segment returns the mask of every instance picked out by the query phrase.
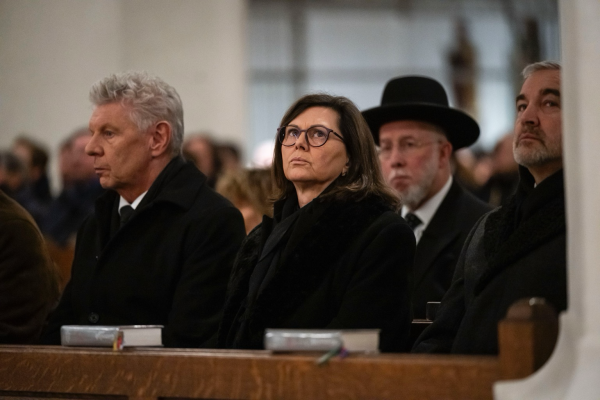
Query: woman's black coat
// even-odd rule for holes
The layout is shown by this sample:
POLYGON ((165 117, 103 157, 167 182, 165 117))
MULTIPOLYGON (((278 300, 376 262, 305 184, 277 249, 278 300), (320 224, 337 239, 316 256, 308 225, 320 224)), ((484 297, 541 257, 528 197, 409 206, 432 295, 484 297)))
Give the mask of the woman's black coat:
MULTIPOLYGON (((253 302, 249 302, 247 297, 250 278, 266 241, 274 226, 274 220, 265 216, 262 224, 248 235, 236 260, 229 285, 223 319, 219 331, 219 346, 231 348, 262 348, 265 328, 345 329, 381 328, 380 349, 384 351, 404 351, 411 323, 411 306, 412 268, 415 250, 414 234, 399 215, 376 197, 358 201, 333 201, 318 205, 324 209, 314 224, 297 222, 274 270, 267 273, 272 277, 253 302), (248 325, 240 339, 238 330, 244 325, 248 325)), ((281 218, 282 203, 275 204, 275 218, 281 218)), ((320 202, 319 197, 312 202, 320 202)))

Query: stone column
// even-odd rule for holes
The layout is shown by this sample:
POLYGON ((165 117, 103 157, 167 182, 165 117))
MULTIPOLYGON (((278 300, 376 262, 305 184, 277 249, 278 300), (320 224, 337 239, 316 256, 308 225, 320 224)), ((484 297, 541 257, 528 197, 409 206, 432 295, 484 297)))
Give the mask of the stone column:
POLYGON ((591 400, 600 398, 600 188, 598 180, 600 166, 600 63, 600 0, 561 0, 560 4, 563 69, 562 78, 563 134, 567 204, 569 305, 567 311, 560 318, 561 328, 556 350, 546 365, 535 374, 526 379, 495 384, 495 399, 591 400))

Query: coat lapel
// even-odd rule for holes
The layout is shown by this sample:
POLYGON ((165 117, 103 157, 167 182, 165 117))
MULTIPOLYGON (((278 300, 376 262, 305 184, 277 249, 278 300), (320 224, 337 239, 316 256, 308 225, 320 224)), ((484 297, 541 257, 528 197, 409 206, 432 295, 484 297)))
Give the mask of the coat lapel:
POLYGON ((98 237, 98 249, 103 250, 110 241, 112 232, 118 224, 117 217, 118 199, 119 197, 117 193, 111 190, 108 190, 97 199, 95 205, 95 213, 97 217, 99 234, 98 237))
POLYGON ((193 205, 199 191, 206 180, 206 176, 199 171, 196 167, 190 164, 180 157, 175 157, 169 163, 160 173, 137 208, 132 218, 139 212, 154 204, 162 202, 168 202, 187 210, 193 205))
POLYGON ((456 204, 460 201, 461 190, 455 180, 454 180, 448 192, 420 239, 416 249, 414 274, 415 280, 415 287, 418 287, 431 268, 433 268, 434 262, 447 247, 453 243, 460 234, 459 224, 457 222, 459 217, 456 212, 457 208, 456 204), (450 227, 454 228, 449 230, 450 227))
POLYGON ((138 219, 140 214, 144 214, 153 208, 154 203, 166 202, 186 210, 191 207, 206 178, 197 168, 187 163, 180 157, 175 157, 168 164, 153 183, 141 202, 132 215, 130 221, 120 230, 119 225, 118 210, 119 196, 117 192, 109 190, 96 200, 96 213, 98 222, 99 238, 99 248, 103 251, 109 246, 113 238, 130 229, 134 220, 138 219))

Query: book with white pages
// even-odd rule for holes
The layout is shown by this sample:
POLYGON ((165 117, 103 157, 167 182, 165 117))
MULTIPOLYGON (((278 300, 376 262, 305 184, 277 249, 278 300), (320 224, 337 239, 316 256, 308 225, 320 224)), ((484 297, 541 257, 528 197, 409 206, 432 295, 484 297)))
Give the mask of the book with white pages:
POLYGON ((370 353, 379 351, 379 329, 358 329, 336 330, 306 329, 267 329, 264 338, 265 349, 275 351, 328 351, 343 348, 349 352, 361 352, 370 353))
POLYGON ((61 327, 61 345, 66 346, 112 347, 118 347, 119 349, 123 347, 162 346, 162 325, 144 325, 110 326, 77 325, 66 325, 61 327))

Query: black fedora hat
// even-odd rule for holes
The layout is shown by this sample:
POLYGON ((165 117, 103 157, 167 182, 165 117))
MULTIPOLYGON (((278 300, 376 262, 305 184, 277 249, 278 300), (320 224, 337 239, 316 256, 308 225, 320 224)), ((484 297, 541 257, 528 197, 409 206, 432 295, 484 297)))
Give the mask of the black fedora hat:
POLYGON ((382 125, 389 122, 401 120, 415 120, 427 122, 441 127, 455 150, 473 144, 479 136, 480 130, 476 121, 467 114, 459 110, 449 107, 447 95, 441 84, 435 80, 424 76, 406 76, 392 79, 385 86, 380 106, 363 111, 362 114, 366 120, 376 143, 379 144, 379 130, 382 125))

